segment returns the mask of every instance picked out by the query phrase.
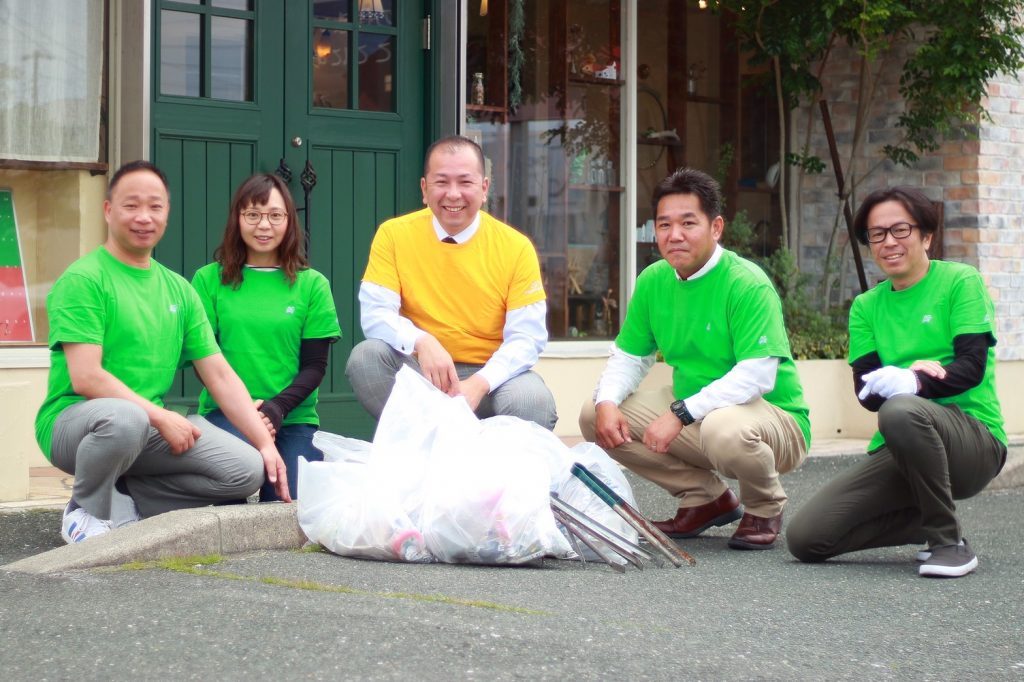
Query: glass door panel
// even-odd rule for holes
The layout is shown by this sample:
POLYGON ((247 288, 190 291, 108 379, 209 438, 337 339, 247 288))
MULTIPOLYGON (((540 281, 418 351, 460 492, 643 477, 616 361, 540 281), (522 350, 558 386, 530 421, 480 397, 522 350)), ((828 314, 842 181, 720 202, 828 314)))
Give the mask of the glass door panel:
POLYGON ((482 143, 491 183, 486 210, 530 236, 538 250, 548 301, 550 338, 611 338, 618 328, 620 208, 624 188, 621 164, 622 96, 625 82, 621 73, 621 3, 616 0, 541 0, 490 0, 486 15, 468 12, 467 71, 464 133, 482 143), (530 49, 530 45, 546 45, 550 49, 530 49))

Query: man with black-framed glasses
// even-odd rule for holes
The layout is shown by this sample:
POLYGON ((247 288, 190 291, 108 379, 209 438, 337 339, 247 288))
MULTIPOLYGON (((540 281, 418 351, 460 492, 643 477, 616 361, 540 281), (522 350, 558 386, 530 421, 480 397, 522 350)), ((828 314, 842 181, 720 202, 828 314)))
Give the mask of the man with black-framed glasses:
POLYGON ((995 387, 995 329, 993 305, 979 271, 965 264, 930 260, 928 253, 937 225, 937 214, 929 199, 914 189, 892 188, 871 192, 855 217, 855 232, 888 279, 855 299, 850 312, 850 358, 858 399, 865 408, 878 413, 878 430, 868 447, 870 457, 853 465, 816 493, 792 521, 786 535, 790 551, 802 561, 817 562, 848 552, 878 547, 928 543, 918 554, 919 574, 928 577, 959 577, 974 571, 979 561, 963 536, 954 501, 976 495, 998 474, 1006 459, 1006 437, 995 387))

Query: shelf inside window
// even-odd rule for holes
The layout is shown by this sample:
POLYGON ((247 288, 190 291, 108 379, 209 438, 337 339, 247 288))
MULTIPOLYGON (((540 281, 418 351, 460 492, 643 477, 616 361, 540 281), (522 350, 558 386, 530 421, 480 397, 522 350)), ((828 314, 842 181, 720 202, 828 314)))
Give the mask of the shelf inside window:
POLYGON ((570 184, 568 189, 575 190, 586 191, 609 192, 619 193, 624 192, 625 188, 621 186, 584 184, 570 184))
POLYGON ((610 86, 619 87, 624 86, 625 81, 621 79, 611 79, 592 76, 573 75, 568 78, 569 82, 574 84, 591 85, 610 86))

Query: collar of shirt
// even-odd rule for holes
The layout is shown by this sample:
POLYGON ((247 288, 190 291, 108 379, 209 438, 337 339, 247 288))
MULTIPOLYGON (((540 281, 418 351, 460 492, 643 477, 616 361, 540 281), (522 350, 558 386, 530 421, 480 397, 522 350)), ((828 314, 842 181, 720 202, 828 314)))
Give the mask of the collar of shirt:
MULTIPOLYGON (((715 248, 707 263, 697 271, 686 279, 686 281, 691 281, 703 276, 712 270, 721 258, 723 250, 719 244, 716 244, 715 248)), ((676 270, 675 271, 676 279, 682 281, 683 279, 676 270)))
POLYGON ((452 237, 458 244, 462 244, 470 240, 479 229, 480 221, 480 212, 478 211, 472 223, 456 235, 449 235, 443 228, 436 217, 432 215, 432 224, 438 240, 440 241, 448 237, 452 237))

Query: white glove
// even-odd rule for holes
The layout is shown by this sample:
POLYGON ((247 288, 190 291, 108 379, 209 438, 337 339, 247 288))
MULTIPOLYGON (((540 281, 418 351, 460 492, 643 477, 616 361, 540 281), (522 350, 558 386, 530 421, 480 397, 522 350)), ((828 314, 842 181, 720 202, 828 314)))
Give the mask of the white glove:
POLYGON ((918 380, 915 372, 909 369, 903 369, 892 366, 884 366, 863 376, 864 384, 857 396, 862 400, 866 399, 870 393, 874 393, 886 399, 903 394, 916 394, 918 390, 918 380))

